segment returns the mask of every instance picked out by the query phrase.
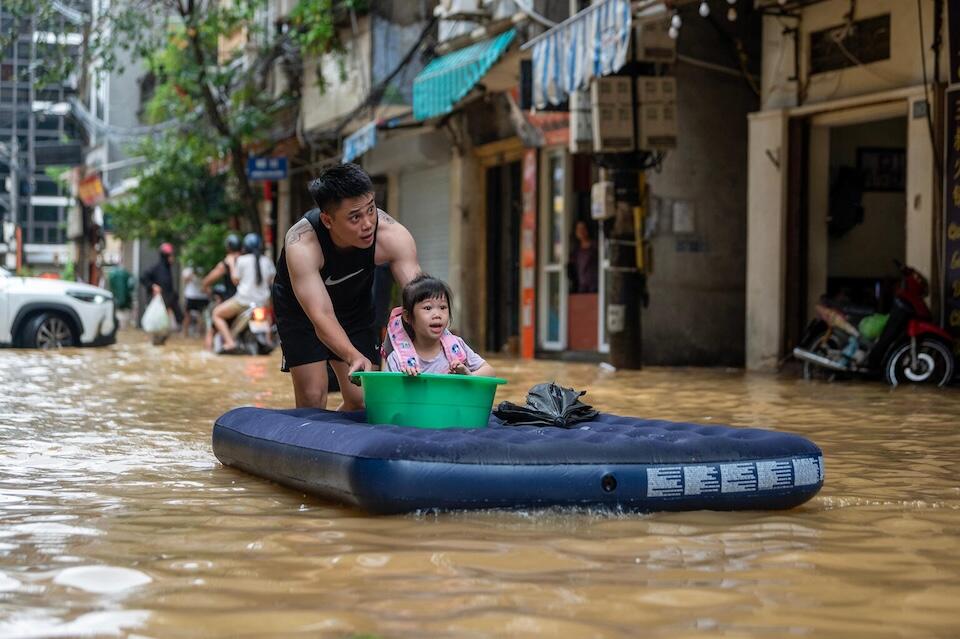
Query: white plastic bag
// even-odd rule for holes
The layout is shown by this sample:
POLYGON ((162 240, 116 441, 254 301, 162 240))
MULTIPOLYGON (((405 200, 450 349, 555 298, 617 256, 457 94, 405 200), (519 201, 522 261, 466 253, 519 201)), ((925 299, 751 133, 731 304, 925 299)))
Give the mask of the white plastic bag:
POLYGON ((161 295, 157 294, 152 299, 148 305, 141 320, 141 326, 143 330, 149 333, 165 333, 169 331, 170 323, 166 307, 161 295))

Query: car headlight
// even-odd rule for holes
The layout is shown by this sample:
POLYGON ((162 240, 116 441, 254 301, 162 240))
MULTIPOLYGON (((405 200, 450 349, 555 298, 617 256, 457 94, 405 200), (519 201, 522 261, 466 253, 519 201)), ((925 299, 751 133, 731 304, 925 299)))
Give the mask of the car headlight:
POLYGON ((101 304, 113 298, 110 295, 102 293, 97 293, 85 291, 69 290, 65 294, 81 301, 96 304, 101 304))

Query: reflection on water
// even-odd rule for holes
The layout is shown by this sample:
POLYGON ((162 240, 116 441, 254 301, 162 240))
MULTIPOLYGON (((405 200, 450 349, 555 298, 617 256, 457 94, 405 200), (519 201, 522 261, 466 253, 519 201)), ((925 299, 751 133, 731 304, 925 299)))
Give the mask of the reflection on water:
POLYGON ((210 451, 211 422, 221 413, 242 403, 284 408, 292 403, 289 379, 278 371, 279 354, 266 358, 218 357, 198 352, 196 342, 172 341, 158 349, 133 333, 111 348, 48 353, 4 350, 0 358, 0 637, 106 635, 166 637, 253 636, 547 636, 596 637, 780 636, 955 636, 960 625, 960 483, 960 393, 856 383, 813 384, 734 371, 657 369, 610 374, 588 364, 492 362, 511 383, 497 397, 520 401, 529 385, 551 379, 590 390, 586 399, 602 410, 658 418, 791 430, 813 439, 825 450, 826 486, 812 502, 789 512, 607 514, 586 511, 490 512, 369 518, 220 466, 210 451))

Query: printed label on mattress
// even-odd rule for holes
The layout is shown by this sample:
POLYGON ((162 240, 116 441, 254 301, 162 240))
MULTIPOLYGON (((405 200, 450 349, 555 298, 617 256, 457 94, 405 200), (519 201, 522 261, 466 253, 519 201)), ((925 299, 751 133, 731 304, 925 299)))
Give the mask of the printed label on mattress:
POLYGON ((708 465, 668 466, 647 469, 647 496, 664 498, 713 494, 727 494, 782 490, 800 486, 816 484, 823 480, 823 457, 815 457, 708 465))

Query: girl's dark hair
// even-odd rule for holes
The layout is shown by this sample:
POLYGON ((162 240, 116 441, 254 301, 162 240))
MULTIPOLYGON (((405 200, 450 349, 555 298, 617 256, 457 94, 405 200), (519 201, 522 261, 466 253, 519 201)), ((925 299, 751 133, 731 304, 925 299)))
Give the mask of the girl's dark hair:
MULTIPOLYGON (((412 318, 415 306, 424 300, 445 298, 447 302, 448 308, 452 307, 453 300, 451 291, 447 284, 441 280, 427 274, 419 274, 402 289, 402 309, 412 318)), ((404 327, 410 336, 414 335, 412 328, 404 321, 404 327)))
POLYGON ((329 214, 346 198, 361 196, 374 191, 374 187, 367 173, 357 165, 352 163, 344 163, 327 169, 309 184, 309 191, 317 206, 323 211, 329 214))

